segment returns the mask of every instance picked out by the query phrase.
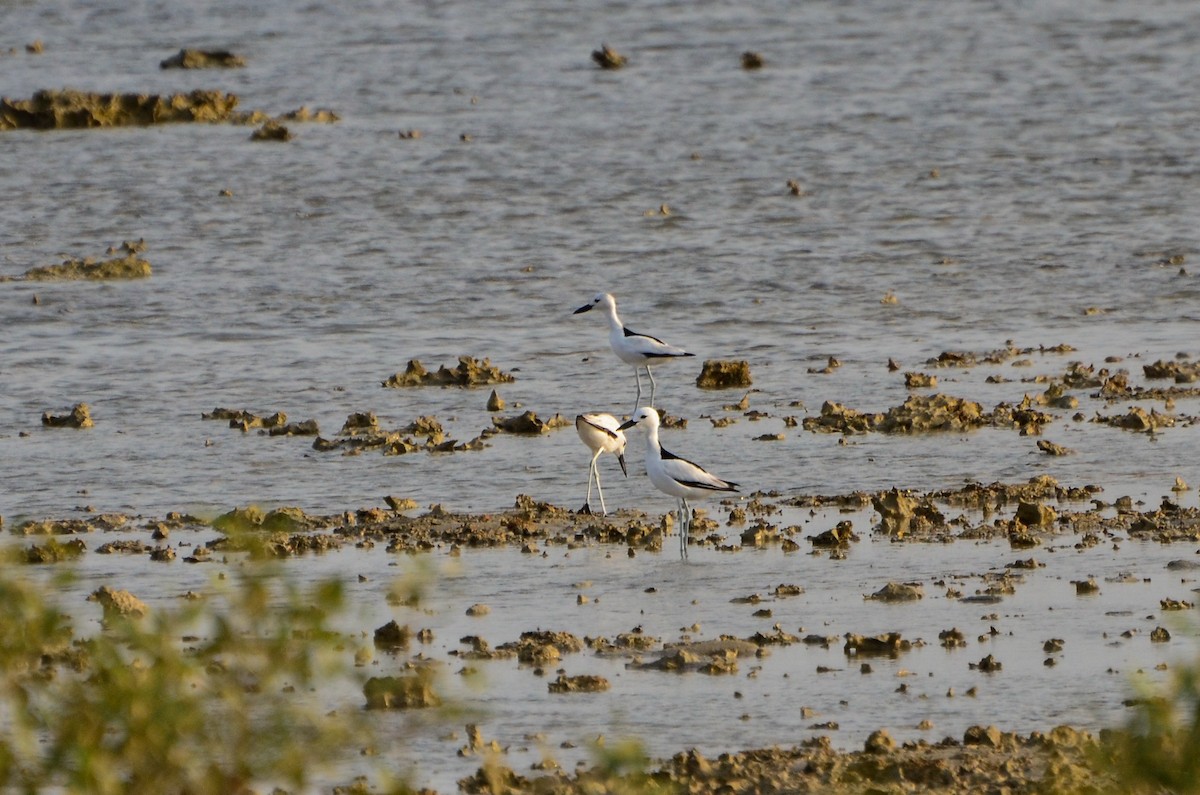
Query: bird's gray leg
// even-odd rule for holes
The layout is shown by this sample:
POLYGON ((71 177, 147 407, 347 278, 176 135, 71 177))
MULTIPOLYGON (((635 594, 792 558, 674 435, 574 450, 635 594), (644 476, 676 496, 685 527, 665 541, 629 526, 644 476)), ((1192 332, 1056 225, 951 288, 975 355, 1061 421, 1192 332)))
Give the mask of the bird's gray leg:
POLYGON ((602 492, 599 473, 597 463, 597 458, 593 458, 591 465, 595 475, 596 485, 602 508, 602 515, 607 517, 607 512, 602 492))
POLYGON ((640 380, 640 368, 635 366, 635 381, 637 386, 637 390, 634 407, 630 414, 634 415, 640 406, 642 391, 640 380))
MULTIPOLYGON (((676 515, 678 522, 678 531, 681 540, 685 531, 683 514, 682 499, 678 498, 676 504, 676 515)), ((682 540, 681 542, 680 550, 682 558, 682 540)))
POLYGON ((655 389, 656 385, 650 368, 647 364, 646 368, 645 368, 651 384, 651 389, 650 406, 654 407, 655 404, 654 399, 655 389))
MULTIPOLYGON (((601 451, 597 450, 594 453, 589 466, 589 475, 587 493, 585 500, 585 506, 588 510, 586 511, 590 514, 590 497, 593 477, 597 477, 597 488, 599 488, 598 473, 596 463, 601 451)), ((601 496, 602 505, 603 507, 603 500, 601 496)))
POLYGON ((690 534, 691 514, 691 510, 686 498, 681 498, 681 533, 680 544, 681 558, 687 559, 688 555, 688 543, 690 534))

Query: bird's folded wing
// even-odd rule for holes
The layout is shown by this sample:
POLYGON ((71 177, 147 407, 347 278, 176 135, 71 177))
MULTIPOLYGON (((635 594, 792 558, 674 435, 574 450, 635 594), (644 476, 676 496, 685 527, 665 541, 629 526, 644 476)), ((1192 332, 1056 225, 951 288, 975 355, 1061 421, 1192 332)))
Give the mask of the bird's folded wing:
POLYGON ((691 487, 719 491, 736 491, 738 484, 724 480, 713 475, 697 464, 688 460, 677 456, 664 449, 661 452, 663 468, 667 475, 680 484, 691 487))

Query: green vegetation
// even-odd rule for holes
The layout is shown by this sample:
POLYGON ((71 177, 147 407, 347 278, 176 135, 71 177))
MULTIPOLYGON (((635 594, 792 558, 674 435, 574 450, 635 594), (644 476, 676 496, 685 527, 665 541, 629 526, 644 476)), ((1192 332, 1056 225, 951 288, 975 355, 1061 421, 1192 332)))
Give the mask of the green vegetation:
POLYGON ((330 775, 332 763, 373 742, 362 702, 352 699, 332 711, 313 703, 330 681, 343 681, 360 693, 362 676, 355 674, 345 639, 330 629, 330 619, 343 609, 342 586, 330 581, 303 591, 279 577, 277 568, 253 566, 233 580, 217 584, 209 597, 151 611, 142 619, 106 614, 95 636, 77 637, 69 616, 49 595, 55 590, 21 575, 19 566, 0 565, 0 599, 6 613, 0 632, 0 789, 33 792, 51 788, 100 793, 232 793, 281 787, 299 791, 313 786, 315 776, 330 775))
POLYGON ((1200 793, 1200 662, 1174 669, 1171 683, 1160 692, 1143 694, 1138 700, 1135 713, 1123 730, 1105 733, 1105 741, 1101 747, 1102 763, 1110 767, 1118 779, 1120 791, 1131 793, 1200 793))

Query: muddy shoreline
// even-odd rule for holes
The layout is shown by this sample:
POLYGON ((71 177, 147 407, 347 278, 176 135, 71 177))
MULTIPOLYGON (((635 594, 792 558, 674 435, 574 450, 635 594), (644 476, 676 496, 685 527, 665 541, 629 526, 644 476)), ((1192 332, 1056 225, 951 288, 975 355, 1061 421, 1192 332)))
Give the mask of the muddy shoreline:
POLYGON ((1091 734, 1064 727, 1025 736, 1002 732, 993 726, 970 728, 959 741, 950 737, 939 742, 896 744, 884 729, 874 734, 861 751, 844 752, 833 749, 825 736, 791 748, 766 748, 726 753, 710 759, 694 750, 684 751, 638 775, 619 777, 600 767, 570 775, 522 775, 500 765, 485 766, 458 785, 466 793, 580 793, 602 791, 621 785, 640 791, 707 793, 745 792, 764 793, 910 793, 927 792, 952 793, 1003 792, 1011 793, 1105 791, 1120 785, 1116 777, 1096 762, 1108 751, 1103 742, 1091 734))
MULTIPOLYGON (((880 583, 878 591, 861 593, 864 603, 918 604, 931 598, 989 609, 1026 586, 1024 579, 1067 550, 1151 543, 1176 550, 1167 568, 1186 583, 1199 564, 1200 509, 1164 501, 1151 507, 1118 496, 1110 503, 1099 485, 1065 485, 1043 475, 1019 483, 971 483, 957 489, 784 497, 760 493, 713 507, 696 521, 693 544, 721 556, 743 554, 809 558, 824 566, 838 566, 863 544, 888 543, 905 547, 1002 544, 1012 553, 1005 564, 941 579, 880 583), (803 525, 787 522, 803 512, 819 518, 803 525)), ((532 563, 593 550, 628 559, 673 557, 671 517, 623 509, 607 516, 589 515, 519 495, 509 511, 465 515, 391 496, 385 506, 317 516, 295 508, 238 508, 206 521, 179 511, 155 518, 79 511, 69 517, 4 524, 15 559, 34 566, 65 565, 89 555, 119 555, 147 566, 229 567, 245 557, 302 561, 348 549, 370 556, 453 560, 505 549, 532 563)), ((837 721, 812 720, 812 730, 834 729, 789 747, 790 730, 779 733, 780 746, 751 749, 730 744, 725 753, 707 755, 686 747, 632 772, 616 773, 604 764, 570 770, 553 765, 526 769, 505 754, 471 753, 480 766, 473 774, 457 776, 458 787, 465 792, 585 792, 613 785, 674 788, 692 792, 867 792, 1073 791, 1111 789, 1116 773, 1100 761, 1114 754, 1106 727, 1049 726, 1025 735, 983 721, 952 737, 894 740, 884 713, 861 748, 838 746, 837 721)), ((446 658, 454 666, 518 665, 545 679, 554 698, 569 699, 622 687, 600 675, 566 673, 590 657, 624 660, 625 669, 670 677, 697 676, 716 682, 755 674, 756 661, 792 646, 842 650, 847 664, 870 670, 907 657, 926 644, 937 643, 991 676, 1006 676, 1000 659, 971 649, 970 630, 944 629, 936 640, 895 631, 876 634, 807 632, 777 621, 772 629, 708 640, 673 639, 633 631, 609 637, 578 629, 549 634, 535 631, 537 616, 524 617, 529 626, 518 642, 465 635, 446 658)), ((384 660, 429 665, 433 632, 394 623, 374 629, 375 645, 384 660)), ((772 609, 813 589, 802 579, 765 592, 746 589, 730 600, 772 621, 772 609)), ((113 594, 99 592, 106 616, 116 604, 133 603, 146 613, 136 582, 112 579, 113 594)), ((1190 609, 1195 600, 1163 598, 1155 632, 1167 633, 1168 617, 1190 609)), ((1080 598, 1113 584, 1082 578, 1074 586, 1080 598)), ((441 701, 431 696, 397 701, 402 710, 435 706, 441 701)), ((1048 667, 1063 659, 1062 645, 1047 641, 1042 655, 1048 667)), ((466 613, 484 622, 492 608, 476 603, 466 613)), ((423 603, 421 609, 445 612, 451 604, 423 603)), ((580 584, 579 605, 589 604, 588 584, 580 584)), ((405 675, 385 687, 404 687, 405 675)))
MULTIPOLYGON (((697 509, 697 531, 690 543, 726 552, 776 546, 785 554, 802 550, 835 557, 860 539, 849 522, 839 522, 817 534, 799 525, 770 520, 786 508, 873 511, 874 525, 862 529, 897 543, 948 543, 1003 538, 1017 551, 1072 539, 1071 543, 1088 546, 1120 532, 1135 540, 1151 540, 1161 543, 1200 543, 1200 507, 1188 507, 1166 496, 1155 507, 1121 496, 1106 502, 1102 485, 1066 486, 1047 474, 1016 483, 969 483, 959 488, 923 492, 893 488, 885 491, 787 497, 761 492, 726 499, 710 510, 697 509)), ((158 530, 166 526, 196 529, 211 526, 231 535, 209 544, 216 549, 236 549, 248 531, 265 531, 272 554, 283 556, 359 543, 383 543, 390 552, 417 552, 438 549, 513 547, 535 553, 537 545, 568 548, 590 544, 624 544, 631 556, 639 551, 661 552, 664 536, 672 534, 673 513, 654 515, 627 507, 602 516, 518 494, 510 510, 478 514, 458 513, 435 503, 422 512, 411 499, 389 496, 384 501, 388 507, 361 508, 328 515, 313 515, 293 506, 264 510, 254 506, 235 508, 208 521, 181 511, 154 518, 112 513, 97 514, 89 505, 76 509, 77 516, 10 522, 9 532, 19 536, 82 535, 118 530, 158 530)))

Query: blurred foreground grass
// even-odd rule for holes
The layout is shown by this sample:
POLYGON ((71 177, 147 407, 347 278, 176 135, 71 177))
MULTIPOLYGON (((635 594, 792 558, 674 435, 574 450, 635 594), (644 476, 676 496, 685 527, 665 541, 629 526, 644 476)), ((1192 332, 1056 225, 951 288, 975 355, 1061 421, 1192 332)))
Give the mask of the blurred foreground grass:
POLYGON ((1131 793, 1200 793, 1200 661, 1174 668, 1170 683, 1156 690, 1145 689, 1136 700, 1134 712, 1124 728, 1103 733, 1103 740, 1095 757, 1095 764, 1110 769, 1119 785, 1119 791, 1131 793))
POLYGON ((344 637, 330 629, 330 620, 345 608, 342 586, 333 580, 300 590, 269 566, 254 566, 217 585, 213 595, 133 617, 106 607, 101 629, 88 636, 78 636, 69 615, 56 600, 54 583, 25 577, 18 566, 0 564, 0 600, 6 615, 0 626, 0 789, 33 792, 49 789, 101 793, 231 793, 274 787, 303 790, 334 762, 373 742, 361 701, 323 712, 315 708, 311 694, 335 679, 361 689, 344 637))

